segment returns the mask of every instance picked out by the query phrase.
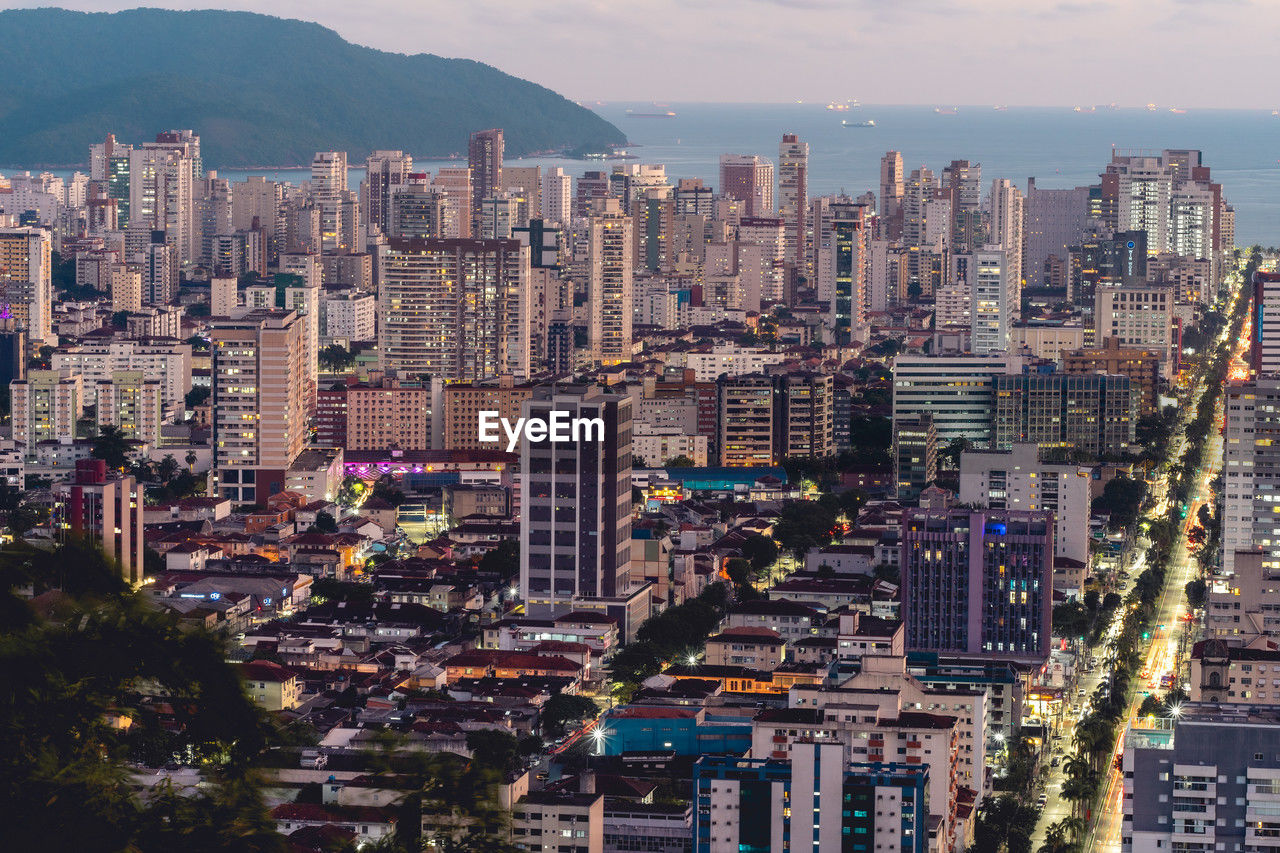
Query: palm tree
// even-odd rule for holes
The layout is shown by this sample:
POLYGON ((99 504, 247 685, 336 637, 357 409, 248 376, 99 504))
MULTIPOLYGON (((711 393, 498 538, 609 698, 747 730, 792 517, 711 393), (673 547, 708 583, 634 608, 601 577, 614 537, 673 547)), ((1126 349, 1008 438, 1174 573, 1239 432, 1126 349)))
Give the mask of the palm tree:
POLYGON ((189 470, 192 470, 194 465, 198 460, 198 456, 194 450, 194 449, 188 451, 185 457, 185 461, 189 470))

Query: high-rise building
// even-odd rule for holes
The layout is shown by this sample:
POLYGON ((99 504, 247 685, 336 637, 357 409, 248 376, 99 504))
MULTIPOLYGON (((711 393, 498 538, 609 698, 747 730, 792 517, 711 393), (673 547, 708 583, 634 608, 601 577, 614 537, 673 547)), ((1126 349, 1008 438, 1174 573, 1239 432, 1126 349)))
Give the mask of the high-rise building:
POLYGON ((504 374, 528 377, 530 344, 528 295, 529 249, 515 240, 406 240, 395 238, 378 247, 379 349, 383 367, 405 378, 428 376, 448 381, 476 381, 504 374))
POLYGON ((158 134, 156 143, 146 143, 130 152, 129 176, 130 182, 130 205, 129 228, 133 230, 165 232, 165 241, 175 249, 180 265, 194 262, 199 256, 199 235, 195 218, 195 184, 198 174, 199 147, 198 140, 181 139, 171 132, 158 134))
POLYGON ((632 360, 632 346, 634 246, 633 241, 633 220, 622 212, 620 204, 616 199, 605 199, 595 202, 587 219, 587 243, 586 250, 588 306, 590 312, 589 341, 592 362, 609 365, 632 360))
POLYGON ((739 250, 744 246, 760 246, 759 267, 759 287, 745 286, 744 305, 748 310, 759 310, 760 304, 783 301, 786 278, 786 223, 781 218, 765 217, 743 217, 740 221, 738 231, 739 250))
MULTIPOLYGON (((880 160, 880 181, 879 214, 882 222, 887 223, 901 218, 903 197, 905 192, 903 158, 899 151, 889 151, 880 160)), ((885 239, 894 239, 899 235, 895 232, 883 232, 879 236, 885 239)))
POLYGON ((425 174, 410 174, 405 182, 392 188, 387 221, 383 231, 389 237, 409 239, 446 238, 450 218, 449 197, 446 191, 429 184, 425 174))
POLYGON ((238 504, 258 504, 284 489, 288 468, 306 444, 308 409, 304 383, 297 380, 305 374, 304 324, 294 311, 250 310, 235 318, 214 318, 211 331, 212 435, 214 475, 211 479, 211 494, 228 498, 238 504))
POLYGON ((721 465, 728 467, 755 467, 772 465, 775 461, 774 442, 776 409, 774 401, 774 383, 772 378, 762 373, 733 375, 725 373, 717 381, 719 416, 717 442, 721 465))
POLYGON ((564 227, 571 223, 573 197, 572 178, 566 174, 562 168, 556 167, 547 170, 542 179, 542 218, 549 223, 557 223, 564 227))
POLYGON ((99 433, 106 426, 116 426, 128 440, 141 442, 152 448, 160 446, 160 427, 165 420, 165 410, 163 402, 163 384, 157 379, 148 379, 144 371, 116 371, 109 379, 96 383, 96 423, 99 433))
POLYGON ((96 341, 72 347, 61 347, 52 354, 53 371, 62 371, 82 377, 84 385, 85 405, 96 404, 96 389, 102 382, 109 382, 116 373, 138 371, 147 379, 160 382, 162 406, 169 411, 181 406, 185 395, 191 388, 191 345, 185 342, 169 341, 142 342, 123 338, 105 341, 96 341))
MULTIPOLYGON (((504 135, 502 129, 490 129, 471 133, 468 146, 468 163, 472 185, 471 208, 473 220, 479 214, 483 199, 498 196, 502 188, 502 173, 504 154, 504 135)), ((478 233, 478 228, 473 226, 473 233, 478 233)))
POLYGON ((366 159, 366 174, 362 189, 362 207, 366 222, 387 234, 391 219, 391 200, 398 187, 408 182, 409 175, 413 170, 412 157, 399 150, 375 150, 366 159))
POLYGON ((900 566, 902 581, 902 612, 908 649, 1040 663, 1048 658, 1051 630, 1054 521, 1050 511, 971 509, 952 505, 948 492, 934 488, 922 493, 920 509, 906 509, 902 523, 900 566))
MULTIPOLYGON (((1251 283, 1253 290, 1253 325, 1250 355, 1250 367, 1254 374, 1267 374, 1280 373, 1280 273, 1272 273, 1259 270, 1255 272, 1251 283)), ((0 232, 0 241, 3 241, 4 232, 0 232)))
POLYGON ((70 443, 75 437, 76 424, 85 406, 82 377, 69 370, 30 370, 25 379, 16 379, 10 382, 12 438, 14 442, 23 446, 28 458, 34 458, 37 444, 47 441, 70 443))
POLYGON ((777 412, 775 416, 775 456, 779 459, 802 457, 807 458, 823 458, 835 455, 833 412, 833 380, 832 375, 798 371, 772 376, 775 388, 774 401, 777 412))
POLYGON ((864 330, 869 302, 866 278, 868 243, 866 207, 840 199, 827 205, 821 219, 813 222, 816 263, 815 270, 817 299, 820 303, 829 306, 837 343, 846 343, 857 338, 864 330))
POLYGON ((286 284, 283 288, 284 308, 297 314, 302 327, 301 334, 303 350, 303 368, 296 381, 301 381, 305 406, 308 414, 314 412, 318 383, 319 337, 321 317, 320 310, 320 297, 322 290, 318 280, 318 265, 314 256, 290 256, 296 260, 306 260, 306 267, 294 267, 282 268, 282 272, 290 272, 296 275, 303 270, 311 270, 310 275, 301 276, 301 281, 295 284, 286 284))
POLYGON ((893 423, 893 437, 894 483, 898 500, 915 501, 924 489, 933 483, 937 475, 937 433, 931 416, 926 413, 914 418, 904 418, 893 423))
POLYGON ((116 265, 112 270, 111 279, 111 306, 113 312, 135 312, 141 309, 143 299, 142 276, 142 271, 137 265, 116 265))
POLYGON ((1174 329, 1174 295, 1167 285, 1151 284, 1143 285, 1097 286, 1094 295, 1094 317, 1095 341, 1114 336, 1124 347, 1158 350, 1162 355, 1162 372, 1167 377, 1177 372, 1178 349, 1174 329))
POLYGON ((1174 718, 1130 724, 1124 738, 1121 848, 1138 853, 1155 853, 1159 851, 1272 850, 1280 833, 1280 817, 1275 814, 1280 778, 1280 711, 1263 701, 1256 704, 1183 703, 1174 718))
POLYGON ((992 419, 992 448, 1007 451, 1017 442, 1032 442, 1043 448, 1074 448, 1095 457, 1110 453, 1123 453, 1135 440, 1140 394, 1132 385, 1128 376, 1096 374, 1082 376, 1059 373, 1028 373, 994 377, 995 404, 992 419))
POLYGON ((311 164, 311 191, 320 212, 320 230, 321 244, 324 251, 336 251, 355 248, 343 243, 343 199, 348 190, 348 172, 346 151, 322 151, 316 153, 311 164))
POLYGON ((54 512, 54 524, 59 533, 87 537, 101 548, 105 556, 119 567, 124 581, 135 587, 144 583, 144 489, 132 476, 108 476, 105 461, 96 459, 77 460, 74 480, 58 487, 54 512))
POLYGON ((918 356, 902 354, 895 358, 893 369, 893 417, 895 423, 924 414, 933 416, 939 444, 944 447, 954 439, 964 438, 979 446, 987 446, 992 436, 992 418, 995 408, 994 386, 996 376, 1021 372, 1022 358, 1006 354, 975 355, 947 354, 918 356))
POLYGON ((720 159, 720 191, 723 196, 743 202, 744 206, 743 215, 749 217, 767 217, 774 212, 774 165, 757 155, 743 155, 723 154, 720 159))
POLYGON ((105 202, 115 202, 117 228, 126 228, 129 222, 130 206, 130 156, 133 146, 119 143, 110 132, 102 143, 96 143, 90 146, 90 178, 101 190, 98 198, 105 202))
POLYGON ((1252 381, 1228 383, 1224 392, 1225 424, 1223 435, 1223 461, 1222 558, 1224 576, 1232 576, 1237 552, 1254 549, 1262 551, 1268 567, 1280 566, 1280 527, 1274 509, 1280 501, 1280 374, 1263 374, 1252 381))
POLYGON ((1010 252, 1001 247, 988 246, 972 252, 969 269, 972 292, 970 307, 972 352, 979 354, 1010 351, 1010 328, 1017 309, 1014 302, 1018 297, 1017 273, 1010 252))
POLYGON ((0 229, 0 316, 12 317, 18 326, 24 330, 30 342, 36 346, 54 340, 52 328, 52 245, 49 231, 28 227, 0 229))
POLYGON ((520 445, 521 481, 521 561, 520 588, 528 613, 557 614, 575 609, 586 599, 625 600, 631 591, 631 453, 632 403, 629 397, 606 394, 597 387, 543 387, 523 404, 522 415, 530 422, 544 422, 552 432, 557 428, 551 418, 567 418, 563 426, 569 440, 557 440, 554 434, 541 441, 522 440, 520 445))
POLYGON ((474 233, 472 227, 473 210, 478 210, 473 204, 474 183, 472 170, 468 167, 441 167, 432 181, 432 186, 442 191, 445 195, 445 224, 442 236, 451 239, 470 238, 474 233))
MULTIPOLYGON (((263 176, 251 176, 231 184, 231 228, 216 233, 230 233, 257 229, 263 232, 267 241, 268 261, 273 262, 281 252, 294 251, 286 245, 287 239, 286 210, 282 184, 268 180, 263 176)), ((318 253, 321 249, 317 242, 313 250, 318 253)))
POLYGON ((384 377, 378 382, 348 384, 345 390, 346 431, 342 445, 346 450, 382 450, 390 447, 405 450, 431 450, 432 426, 431 383, 405 383, 398 380, 384 377))
POLYGON ((1099 373, 1128 376, 1132 387, 1138 389, 1141 394, 1139 417, 1156 414, 1158 410, 1160 367, 1164 352, 1153 349, 1122 347, 1118 338, 1106 337, 1095 347, 1062 352, 1063 373, 1080 376, 1099 373))
POLYGON ((779 147, 778 170, 778 214, 786 224, 786 261, 790 264, 803 264, 806 258, 807 227, 806 218, 808 205, 807 188, 807 172, 809 153, 808 143, 800 141, 796 134, 784 134, 779 147))
POLYGON ((1015 443, 1010 451, 966 451, 961 454, 959 500, 964 503, 998 509, 1025 510, 1047 510, 1055 515, 1055 555, 1088 564, 1090 543, 1089 534, 1092 471, 1089 467, 1041 462, 1039 447, 1029 443, 1015 443))
POLYGON ((1025 221, 1024 230, 1025 252, 1023 274, 1029 287, 1048 287, 1046 265, 1052 257, 1064 262, 1069 256, 1069 248, 1080 244, 1084 238, 1088 215, 1089 187, 1079 187, 1068 189, 1046 189, 1038 187, 1034 178, 1029 178, 1024 205, 1025 221))
MULTIPOLYGON (((1233 552, 1230 572, 1214 577, 1210 583, 1205 608, 1204 637, 1235 649, 1255 653, 1272 646, 1280 630, 1280 564, 1270 550, 1238 550, 1233 552)), ((1193 660, 1191 697, 1223 702, 1247 702, 1257 697, 1255 691, 1245 696, 1245 690, 1235 688, 1249 683, 1224 677, 1214 684, 1204 671, 1200 679, 1195 678, 1197 662, 1193 660)), ((1206 650, 1201 667, 1209 668, 1211 659, 1221 657, 1206 650)), ((1273 704, 1280 704, 1280 690, 1269 694, 1273 704)))
POLYGON ((929 849, 929 767, 916 764, 847 762, 845 744, 816 739, 793 744, 785 759, 701 756, 694 767, 694 853, 735 853, 739 851, 794 850, 833 853, 862 849, 895 853, 921 853, 929 849))
POLYGON ((954 160, 942 171, 942 187, 950 207, 949 225, 945 243, 954 251, 969 252, 985 243, 981 217, 981 164, 963 160, 954 160))
POLYGON ((990 199, 990 231, 987 243, 999 246, 1005 250, 1008 270, 1008 279, 1015 290, 1011 295, 1010 309, 1015 320, 1021 317, 1021 296, 1023 277, 1024 225, 1024 199, 1018 187, 1006 178, 993 181, 990 199))

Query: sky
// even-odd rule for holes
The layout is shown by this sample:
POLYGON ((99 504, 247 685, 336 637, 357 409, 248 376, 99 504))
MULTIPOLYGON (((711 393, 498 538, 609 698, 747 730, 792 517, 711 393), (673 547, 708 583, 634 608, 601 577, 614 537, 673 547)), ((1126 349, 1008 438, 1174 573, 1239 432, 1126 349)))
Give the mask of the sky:
MULTIPOLYGON (((629 0, 357 0, 222 0, 221 7, 319 22, 353 42, 389 51, 471 58, 538 83, 577 100, 769 102, 848 100, 885 104, 1142 105, 1151 102, 1188 108, 1280 108, 1273 34, 1280 30, 1280 0, 629 0)), ((140 4, 107 0, 67 0, 59 5, 83 11, 112 11, 140 4)), ((210 8, 211 1, 143 3, 173 9, 210 8)))

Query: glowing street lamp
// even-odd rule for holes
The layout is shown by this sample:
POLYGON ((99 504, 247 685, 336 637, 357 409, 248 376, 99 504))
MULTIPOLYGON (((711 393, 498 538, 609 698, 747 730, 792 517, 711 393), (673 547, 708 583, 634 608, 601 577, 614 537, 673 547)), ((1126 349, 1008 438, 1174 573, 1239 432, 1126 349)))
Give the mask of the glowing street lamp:
POLYGON ((592 732, 592 738, 594 742, 595 750, 595 755, 603 755, 605 743, 607 738, 607 734, 602 726, 597 726, 592 732))

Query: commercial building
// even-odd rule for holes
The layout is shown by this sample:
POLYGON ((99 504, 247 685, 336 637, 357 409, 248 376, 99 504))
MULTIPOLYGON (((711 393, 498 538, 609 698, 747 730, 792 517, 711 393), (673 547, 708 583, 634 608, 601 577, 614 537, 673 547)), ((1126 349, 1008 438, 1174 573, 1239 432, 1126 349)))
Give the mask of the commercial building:
POLYGON ((959 500, 963 503, 997 509, 1024 510, 1046 510, 1054 514, 1054 556, 1076 560, 1087 564, 1089 560, 1089 535, 1091 469, 1074 465, 1042 463, 1038 446, 1031 443, 1014 443, 1010 451, 966 451, 961 454, 959 500))
POLYGON ((762 217, 771 215, 774 210, 774 165, 757 155, 723 154, 720 158, 720 191, 722 196, 743 202, 743 215, 747 217, 762 217))
POLYGON ((1121 453, 1134 442, 1140 397, 1132 387, 1129 377, 1102 374, 1072 375, 1057 373, 1029 373, 994 377, 995 403, 992 418, 992 448, 1008 451, 1016 442, 1032 442, 1043 448, 1073 448, 1095 457, 1108 453, 1121 453))
POLYGON ((1164 353, 1158 350, 1122 346, 1119 337, 1106 337, 1099 345, 1091 348, 1075 348, 1062 354, 1063 374, 1080 376, 1095 374, 1120 375, 1129 377, 1131 387, 1140 391, 1139 417, 1156 413, 1158 409, 1160 376, 1160 366, 1164 353))
POLYGON ((1177 356, 1173 313, 1174 295, 1168 286, 1153 284, 1152 285, 1100 286, 1095 289, 1094 318, 1095 340, 1100 341, 1108 337, 1117 338, 1123 347, 1155 350, 1161 353, 1162 374, 1168 376, 1177 371, 1177 356))
POLYGON ((256 309, 235 318, 214 318, 211 330, 211 417, 214 472, 209 493, 229 499, 238 504, 255 504, 284 489, 287 469, 305 446, 308 411, 304 385, 299 378, 305 375, 303 325, 296 312, 256 309))
POLYGON ((520 589, 530 615, 557 615, 580 607, 583 599, 607 599, 625 601, 631 590, 630 566, 631 512, 631 399, 604 393, 600 388, 542 387, 523 404, 521 416, 550 422, 552 412, 564 413, 570 420, 581 419, 568 441, 524 439, 520 442, 521 480, 520 589))
POLYGON ((1280 760, 1280 711, 1265 705, 1233 705, 1206 703, 1183 703, 1176 719, 1140 725, 1132 723, 1124 737, 1121 847, 1133 853, 1155 853, 1159 851, 1272 850, 1280 833, 1280 760))
POLYGON ((504 374, 527 377, 529 370, 529 309, 528 302, 529 250, 515 240, 406 240, 393 238, 378 247, 379 355, 382 367, 405 377, 428 376, 448 381, 474 381, 504 374))
POLYGON ((944 355, 898 355, 893 364, 893 416, 895 423, 927 414, 933 418, 939 444, 944 446, 954 439, 965 438, 979 446, 987 446, 993 437, 992 420, 995 409, 994 387, 997 378, 1021 372, 1022 358, 1005 354, 974 355, 948 354, 944 355))
POLYGON ((935 488, 922 494, 920 509, 906 509, 902 523, 900 568, 902 579, 902 612, 908 649, 988 657, 993 659, 1040 663, 1048 657, 1051 626, 1054 519, 1049 511, 974 509, 953 506, 946 492, 935 488))
POLYGON ((1047 270, 1051 264, 1050 257, 1063 264, 1069 259, 1069 248, 1082 242, 1088 218, 1089 188, 1047 189, 1036 186, 1035 178, 1029 178, 1024 204, 1025 223, 1024 228, 1025 260, 1023 272, 1028 287, 1051 287, 1047 270))
POLYGON ((904 418, 893 422, 893 454, 895 470, 894 479, 897 499, 911 502, 918 498, 923 489, 932 484, 937 475, 937 433, 931 416, 926 413, 914 418, 904 418))
POLYGON ((740 851, 799 850, 827 853, 862 850, 898 853, 925 853, 929 848, 927 789, 930 781, 927 767, 902 763, 847 763, 844 744, 812 741, 794 744, 788 760, 755 759, 703 756, 696 763, 694 773, 694 853, 736 853, 740 851))

